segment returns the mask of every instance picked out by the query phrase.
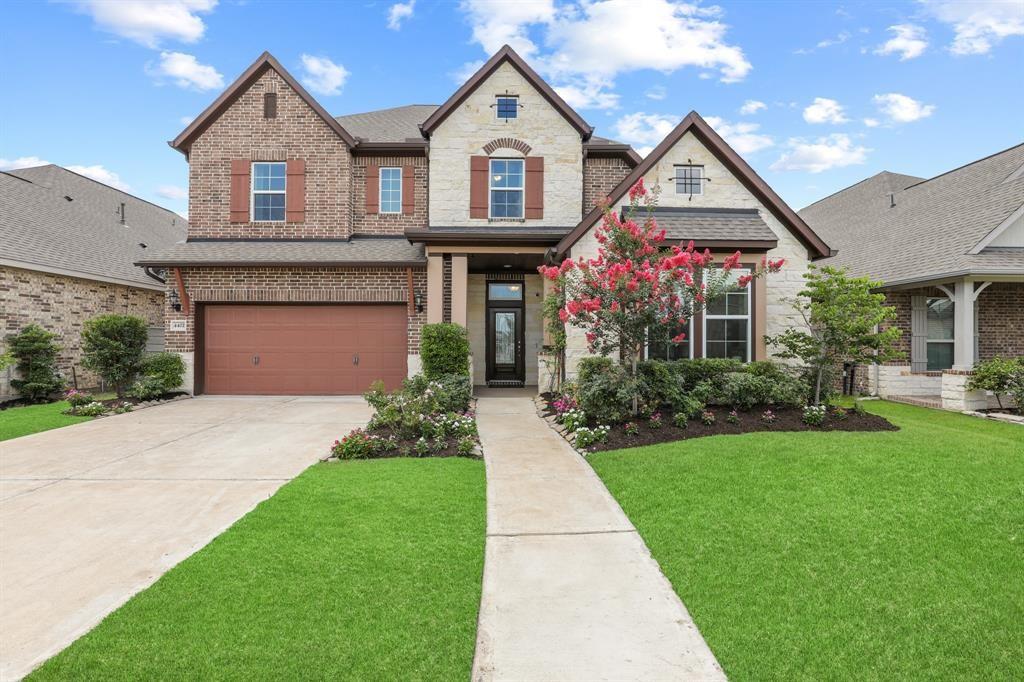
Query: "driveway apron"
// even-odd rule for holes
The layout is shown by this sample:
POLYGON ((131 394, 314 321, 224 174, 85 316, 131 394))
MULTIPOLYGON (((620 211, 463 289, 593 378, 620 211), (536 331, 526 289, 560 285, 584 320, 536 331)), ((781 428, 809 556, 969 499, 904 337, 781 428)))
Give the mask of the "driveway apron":
POLYGON ((590 466, 536 414, 532 399, 522 397, 487 397, 479 399, 477 417, 487 470, 488 530, 483 590, 473 673, 473 680, 725 680, 719 664, 637 532, 590 466))
POLYGON ((371 412, 360 398, 289 398, 201 397, 105 418, 0 443, 0 680, 18 679, 96 625, 100 620, 179 562, 194 553, 323 455, 334 439, 365 423, 371 412))

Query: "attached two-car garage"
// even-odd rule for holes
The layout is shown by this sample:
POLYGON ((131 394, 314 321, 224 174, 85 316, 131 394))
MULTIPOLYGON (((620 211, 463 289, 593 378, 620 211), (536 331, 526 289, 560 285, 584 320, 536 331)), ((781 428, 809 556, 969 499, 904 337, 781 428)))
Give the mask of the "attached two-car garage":
POLYGON ((363 393, 375 380, 381 379, 389 389, 397 388, 407 374, 407 308, 402 305, 325 304, 321 305, 205 304, 201 310, 201 355, 203 384, 200 391, 209 394, 256 395, 351 395, 363 393))

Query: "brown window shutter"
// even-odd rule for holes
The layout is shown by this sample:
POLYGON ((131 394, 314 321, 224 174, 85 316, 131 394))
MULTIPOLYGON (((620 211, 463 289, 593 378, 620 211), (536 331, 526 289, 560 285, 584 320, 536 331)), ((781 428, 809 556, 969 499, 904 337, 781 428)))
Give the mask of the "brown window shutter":
POLYGON ((250 196, 250 174, 251 164, 249 159, 236 159, 231 161, 230 218, 230 222, 249 222, 250 196))
POLYGON ((524 218, 529 219, 543 219, 544 173, 544 157, 526 157, 525 162, 525 195, 524 218))
POLYGON ((488 218, 488 188, 489 158, 485 156, 472 156, 470 166, 471 175, 470 190, 470 218, 488 218))
POLYGON ((379 213, 379 166, 375 164, 371 164, 366 166, 366 191, 365 202, 367 214, 375 214, 379 213))
POLYGON ((402 213, 406 215, 413 214, 415 206, 415 189, 414 168, 411 164, 402 166, 402 187, 401 191, 402 197, 402 213))
POLYGON ((286 222, 305 222, 305 162, 301 159, 292 159, 286 161, 286 222))

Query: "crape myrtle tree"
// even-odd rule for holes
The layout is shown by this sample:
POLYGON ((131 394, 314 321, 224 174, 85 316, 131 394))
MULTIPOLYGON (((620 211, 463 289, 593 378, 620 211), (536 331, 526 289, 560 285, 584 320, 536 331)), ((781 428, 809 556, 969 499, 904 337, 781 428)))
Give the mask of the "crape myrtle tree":
MULTIPOLYGON (((677 344, 686 338, 682 333, 670 337, 672 329, 681 329, 694 314, 735 286, 746 287, 754 279, 782 268, 783 260, 763 260, 759 267, 733 281, 731 271, 739 266, 742 256, 739 250, 716 265, 709 250, 698 252, 691 241, 687 247, 665 245, 665 231, 658 228, 654 216, 658 192, 646 190, 642 178, 629 191, 629 206, 622 220, 606 201, 603 205, 603 220, 594 233, 599 246, 597 258, 567 259, 558 266, 540 266, 539 272, 553 282, 553 295, 564 301, 557 314, 562 323, 584 330, 589 352, 607 356, 616 354, 629 365, 632 377, 636 378, 637 362, 647 341, 670 340, 677 344), (650 338, 655 334, 662 334, 664 339, 650 338)), ((633 412, 637 412, 639 395, 633 396, 633 412)))
POLYGON ((796 298, 788 301, 805 321, 805 328, 791 327, 780 334, 766 339, 769 345, 776 346, 776 357, 801 360, 808 369, 814 385, 813 405, 820 405, 824 385, 831 380, 833 371, 844 363, 880 363, 900 358, 903 354, 894 346, 902 332, 896 325, 883 330, 879 325, 896 318, 896 308, 884 305, 885 295, 873 292, 882 284, 865 277, 849 277, 845 270, 827 266, 821 268, 812 265, 804 275, 805 285, 796 298))

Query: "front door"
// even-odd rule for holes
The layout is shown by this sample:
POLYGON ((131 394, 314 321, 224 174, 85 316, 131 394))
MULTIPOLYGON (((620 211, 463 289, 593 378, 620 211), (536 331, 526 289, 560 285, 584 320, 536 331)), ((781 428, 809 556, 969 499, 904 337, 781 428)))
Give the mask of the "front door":
POLYGON ((492 383, 523 383, 525 379, 523 313, 523 282, 488 282, 487 318, 487 382, 492 383))

